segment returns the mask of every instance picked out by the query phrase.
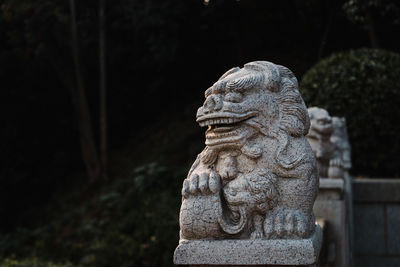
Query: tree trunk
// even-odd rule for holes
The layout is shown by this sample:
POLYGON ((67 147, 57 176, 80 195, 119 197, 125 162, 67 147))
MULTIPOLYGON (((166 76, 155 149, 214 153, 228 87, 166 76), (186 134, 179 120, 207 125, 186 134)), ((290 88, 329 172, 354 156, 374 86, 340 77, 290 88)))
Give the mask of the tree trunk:
POLYGON ((331 30, 335 13, 336 11, 336 7, 332 5, 331 6, 329 1, 328 4, 329 13, 326 25, 322 36, 321 41, 318 52, 318 57, 319 61, 324 55, 327 42, 329 34, 331 30))
POLYGON ((78 42, 75 7, 75 0, 70 0, 71 23, 72 52, 75 71, 76 86, 73 87, 72 94, 73 102, 75 103, 79 129, 80 133, 81 149, 84 162, 89 180, 91 182, 98 180, 101 175, 101 167, 97 153, 92 128, 88 105, 85 93, 84 85, 81 70, 78 42))
POLYGON ((372 13, 373 12, 369 9, 367 9, 366 12, 366 22, 368 29, 368 33, 372 49, 373 48, 378 48, 380 47, 380 43, 378 35, 376 30, 375 23, 372 13))
POLYGON ((99 11, 99 50, 100 72, 100 78, 99 82, 100 86, 100 115, 99 113, 100 121, 100 157, 102 169, 102 175, 107 178, 107 114, 106 91, 106 55, 105 36, 106 32, 105 23, 105 0, 100 0, 99 11))

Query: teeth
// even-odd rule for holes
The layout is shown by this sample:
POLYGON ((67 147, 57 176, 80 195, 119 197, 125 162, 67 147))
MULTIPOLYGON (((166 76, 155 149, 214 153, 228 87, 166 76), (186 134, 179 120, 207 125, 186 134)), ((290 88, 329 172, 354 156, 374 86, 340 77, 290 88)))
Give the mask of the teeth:
POLYGON ((220 133, 216 134, 212 133, 211 134, 207 134, 206 138, 209 139, 217 139, 226 138, 239 135, 240 132, 237 130, 232 130, 234 131, 230 131, 225 133, 220 133))
POLYGON ((205 121, 199 122, 199 124, 201 127, 213 125, 224 124, 232 124, 240 121, 244 119, 238 118, 216 118, 214 119, 209 119, 205 121))

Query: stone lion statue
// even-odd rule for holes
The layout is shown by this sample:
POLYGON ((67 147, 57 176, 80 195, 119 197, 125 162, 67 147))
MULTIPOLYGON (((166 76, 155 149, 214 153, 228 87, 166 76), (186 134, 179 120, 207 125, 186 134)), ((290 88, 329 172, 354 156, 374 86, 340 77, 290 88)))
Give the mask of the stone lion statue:
POLYGON ((206 127, 206 147, 198 156, 184 181, 182 191, 182 203, 180 215, 181 241, 189 239, 221 239, 225 238, 238 239, 256 238, 279 239, 300 239, 308 237, 313 233, 315 222, 312 210, 318 187, 318 176, 316 163, 310 146, 305 137, 310 126, 310 122, 306 107, 298 90, 298 82, 294 75, 288 68, 265 61, 257 61, 246 64, 243 68, 233 68, 225 73, 216 83, 205 91, 205 103, 197 110, 197 121, 201 127, 206 127))
POLYGON ((346 123, 346 118, 342 117, 332 117, 332 122, 334 130, 331 136, 331 141, 335 146, 338 151, 338 156, 340 159, 339 166, 343 168, 343 169, 347 171, 350 170, 352 165, 351 160, 351 148, 348 136, 347 128, 346 123))
POLYGON ((332 118, 326 110, 321 108, 316 107, 312 107, 308 109, 308 111, 310 117, 311 123, 307 138, 311 146, 317 161, 319 173, 320 177, 328 177, 328 171, 330 164, 330 160, 334 161, 335 146, 331 141, 331 136, 334 130, 332 122, 332 118))
POLYGON ((316 107, 312 107, 308 109, 311 122, 311 125, 307 137, 317 161, 319 173, 320 177, 339 178, 344 178, 344 172, 349 170, 351 168, 350 149, 348 138, 345 118, 331 117, 328 112, 324 109, 316 107))

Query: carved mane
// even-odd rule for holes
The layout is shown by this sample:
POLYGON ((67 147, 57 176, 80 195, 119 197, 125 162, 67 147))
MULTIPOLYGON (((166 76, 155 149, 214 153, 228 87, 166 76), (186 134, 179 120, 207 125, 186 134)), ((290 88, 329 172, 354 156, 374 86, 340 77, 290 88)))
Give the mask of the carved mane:
MULTIPOLYGON (((277 103, 279 115, 275 124, 266 128, 270 129, 268 135, 275 136, 279 143, 278 148, 275 153, 277 161, 285 169, 293 168, 299 164, 305 154, 300 153, 294 158, 287 153, 287 149, 293 138, 305 136, 309 132, 310 121, 307 109, 298 89, 298 81, 291 70, 283 66, 264 61, 257 61, 246 64, 244 68, 248 70, 247 74, 243 76, 235 77, 235 73, 241 69, 235 67, 222 75, 218 82, 213 85, 209 90, 216 91, 221 90, 225 87, 235 91, 241 91, 253 87, 261 87, 271 92, 277 103)), ((258 126, 261 128, 265 128, 261 125, 258 126)))

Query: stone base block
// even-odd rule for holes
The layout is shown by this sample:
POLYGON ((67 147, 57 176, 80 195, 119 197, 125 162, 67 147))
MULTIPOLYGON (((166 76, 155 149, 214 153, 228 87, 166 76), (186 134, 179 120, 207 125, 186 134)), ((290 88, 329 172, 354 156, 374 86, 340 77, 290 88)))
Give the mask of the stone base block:
POLYGON ((343 190, 345 186, 343 178, 320 178, 319 188, 322 189, 337 189, 341 191, 343 190))
POLYGON ((309 239, 291 240, 278 239, 272 240, 261 239, 239 240, 200 240, 184 241, 179 244, 174 253, 174 264, 203 265, 256 265, 285 266, 289 265, 296 266, 312 266, 317 263, 322 242, 322 233, 320 225, 317 225, 313 234, 309 239))

